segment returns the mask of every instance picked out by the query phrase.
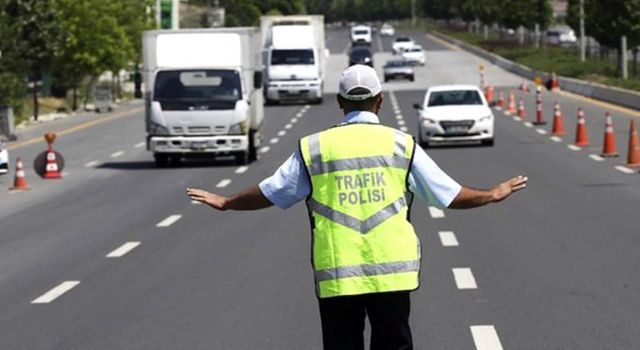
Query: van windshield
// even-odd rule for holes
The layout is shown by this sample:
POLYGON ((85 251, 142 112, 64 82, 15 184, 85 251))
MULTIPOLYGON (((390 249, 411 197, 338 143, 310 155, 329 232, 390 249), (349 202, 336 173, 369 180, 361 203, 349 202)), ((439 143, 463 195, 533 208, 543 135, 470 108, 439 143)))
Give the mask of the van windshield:
POLYGON ((271 65, 312 65, 315 63, 314 54, 313 50, 309 49, 289 49, 283 50, 279 49, 277 50, 272 50, 271 57, 271 65))
POLYGON ((354 33, 356 35, 367 35, 370 33, 366 30, 355 30, 354 33))
POLYGON ((442 106, 455 105, 483 105, 482 100, 477 91, 471 90, 457 90, 455 91, 440 91, 432 92, 429 99, 428 107, 442 106))
POLYGON ((181 105, 186 104, 197 104, 198 108, 215 109, 231 109, 235 108, 235 103, 242 98, 242 92, 240 76, 238 72, 234 70, 172 70, 170 71, 162 71, 157 74, 154 89, 154 100, 162 103, 164 109, 164 104, 171 105, 177 103, 181 105))

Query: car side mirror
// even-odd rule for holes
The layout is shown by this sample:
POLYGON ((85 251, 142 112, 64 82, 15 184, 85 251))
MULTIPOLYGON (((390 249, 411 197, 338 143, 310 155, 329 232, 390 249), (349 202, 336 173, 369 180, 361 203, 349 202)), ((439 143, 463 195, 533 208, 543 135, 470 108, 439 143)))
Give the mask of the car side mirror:
POLYGON ((263 72, 261 71, 255 71, 253 77, 253 85, 255 89, 259 89, 262 87, 263 83, 263 72))
POLYGON ((414 109, 420 110, 424 109, 421 107, 423 106, 417 103, 414 103, 413 105, 414 109))

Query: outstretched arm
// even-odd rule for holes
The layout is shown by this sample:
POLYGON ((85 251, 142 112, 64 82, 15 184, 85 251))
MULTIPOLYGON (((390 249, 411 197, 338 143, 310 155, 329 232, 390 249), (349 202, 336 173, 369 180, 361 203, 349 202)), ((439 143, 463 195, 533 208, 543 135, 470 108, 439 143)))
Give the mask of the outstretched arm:
POLYGON ((513 193, 525 188, 528 178, 523 176, 517 176, 506 181, 491 189, 487 190, 474 189, 466 187, 463 187, 454 199, 449 206, 449 208, 456 209, 466 209, 478 207, 491 203, 497 203, 507 198, 513 193))
POLYGON ((226 197, 213 193, 208 192, 204 190, 191 188, 187 188, 187 193, 191 199, 208 205, 215 209, 223 211, 226 210, 256 210, 266 208, 274 205, 264 195, 258 186, 254 186, 245 190, 240 193, 230 197, 226 197))

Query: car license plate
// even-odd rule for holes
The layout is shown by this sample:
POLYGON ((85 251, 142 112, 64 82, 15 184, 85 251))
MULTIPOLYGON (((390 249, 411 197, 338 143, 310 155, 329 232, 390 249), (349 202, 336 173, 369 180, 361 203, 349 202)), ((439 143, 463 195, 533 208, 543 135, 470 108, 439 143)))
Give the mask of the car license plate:
POLYGON ((206 149, 208 145, 209 144, 205 141, 201 141, 199 142, 191 142, 191 144, 190 145, 192 150, 197 151, 201 151, 206 149))
POLYGON ((465 132, 469 129, 465 126, 452 126, 448 128, 447 127, 447 132, 455 133, 464 132, 465 132))

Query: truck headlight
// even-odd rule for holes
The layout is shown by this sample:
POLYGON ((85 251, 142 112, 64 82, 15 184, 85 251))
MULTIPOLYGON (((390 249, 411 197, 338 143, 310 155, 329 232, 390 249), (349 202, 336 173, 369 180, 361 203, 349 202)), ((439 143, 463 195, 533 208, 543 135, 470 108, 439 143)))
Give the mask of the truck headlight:
POLYGON ((231 125, 229 129, 229 134, 243 135, 247 133, 248 130, 246 121, 241 121, 241 122, 231 125))
POLYGON ((152 122, 150 124, 150 134, 154 136, 164 136, 169 135, 169 132, 168 128, 162 125, 152 122))
POLYGON ((493 117, 492 115, 488 115, 488 116, 481 117, 478 121, 480 123, 491 121, 493 117))

